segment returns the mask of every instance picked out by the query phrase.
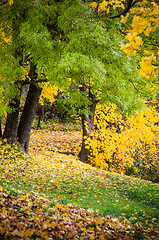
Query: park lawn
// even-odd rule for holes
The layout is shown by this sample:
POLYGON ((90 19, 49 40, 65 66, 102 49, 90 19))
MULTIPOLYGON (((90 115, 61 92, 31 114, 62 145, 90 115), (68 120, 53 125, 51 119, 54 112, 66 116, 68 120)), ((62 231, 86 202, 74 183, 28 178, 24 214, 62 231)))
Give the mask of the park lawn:
POLYGON ((8 228, 0 224, 0 231, 4 239, 70 239, 98 239, 97 236, 101 239, 154 239, 158 236, 159 214, 159 189, 158 184, 153 183, 143 180, 101 170, 90 166, 79 161, 77 157, 80 141, 80 132, 57 132, 41 130, 37 131, 33 130, 30 145, 30 152, 31 156, 24 156, 16 145, 11 148, 6 143, 1 141, 0 152, 0 172, 0 183, 2 220, 5 224, 8 220, 8 228), (24 219, 24 215, 27 222, 23 227, 24 219), (51 217, 56 215, 56 221, 51 217), (34 221, 39 223, 37 227, 34 221), (61 222, 61 228, 59 228, 59 222, 61 222), (20 219, 21 224, 19 227, 19 219, 20 219), (18 227, 16 228, 16 218, 18 227), (53 234, 50 229, 53 229, 54 235, 53 234), (54 222, 53 226, 50 222, 54 222), (77 234, 80 238, 76 238, 77 234), (12 238, 9 238, 11 234, 12 238))

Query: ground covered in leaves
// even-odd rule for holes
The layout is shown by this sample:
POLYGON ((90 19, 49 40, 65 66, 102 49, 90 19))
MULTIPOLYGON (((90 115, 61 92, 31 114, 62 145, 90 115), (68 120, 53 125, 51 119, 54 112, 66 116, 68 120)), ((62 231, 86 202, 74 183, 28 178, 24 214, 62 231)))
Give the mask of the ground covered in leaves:
POLYGON ((158 185, 150 182, 103 171, 80 162, 77 157, 79 150, 81 136, 81 132, 66 132, 43 130, 33 130, 30 143, 30 153, 32 157, 22 155, 17 146, 10 147, 4 142, 0 141, 0 225, 0 239, 95 239, 159 239, 158 217, 159 215, 159 189, 158 185))
POLYGON ((90 209, 77 208, 73 205, 70 204, 64 205, 50 201, 35 194, 30 194, 28 193, 24 195, 14 196, 9 193, 0 192, 1 206, 3 209, 2 214, 0 217, 1 221, 0 228, 0 235, 1 239, 30 239, 28 238, 37 239, 105 239, 135 239, 132 237, 128 237, 127 235, 133 234, 133 236, 140 234, 139 228, 137 232, 137 230, 133 228, 127 220, 121 222, 116 218, 111 218, 110 216, 102 217, 97 212, 90 209))

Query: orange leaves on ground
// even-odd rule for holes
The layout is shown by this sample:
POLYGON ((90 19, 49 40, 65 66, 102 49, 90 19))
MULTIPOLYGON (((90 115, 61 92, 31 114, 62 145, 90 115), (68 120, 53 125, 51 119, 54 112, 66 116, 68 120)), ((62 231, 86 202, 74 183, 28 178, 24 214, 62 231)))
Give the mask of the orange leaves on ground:
POLYGON ((75 132, 50 131, 52 130, 32 130, 32 133, 30 143, 30 152, 35 156, 39 154, 39 152, 42 154, 46 154, 46 151, 49 151, 49 155, 51 156, 51 151, 52 153, 52 154, 57 153, 75 155, 77 156, 79 152, 80 148, 81 136, 82 138, 81 132, 73 131, 75 132), (37 147, 38 145, 38 149, 37 147))
MULTIPOLYGON (((128 221, 119 222, 118 218, 111 218, 110 216, 102 217, 97 212, 90 209, 86 209, 78 208, 71 204, 66 205, 58 204, 54 204, 54 207, 48 207, 54 203, 41 197, 37 194, 26 193, 26 195, 20 195, 16 196, 12 195, 8 192, 0 192, 0 206, 1 210, 0 221, 0 238, 5 240, 6 239, 64 239, 114 239, 128 239, 127 237, 130 231, 133 233, 134 229, 128 221)), ((129 239, 136 239, 131 237, 129 239)))

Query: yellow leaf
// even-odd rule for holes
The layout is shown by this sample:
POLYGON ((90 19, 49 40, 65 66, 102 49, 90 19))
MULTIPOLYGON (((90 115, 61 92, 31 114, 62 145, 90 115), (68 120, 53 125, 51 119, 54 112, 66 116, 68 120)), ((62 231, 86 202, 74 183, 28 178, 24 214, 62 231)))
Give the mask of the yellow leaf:
POLYGON ((63 205, 58 203, 56 204, 56 208, 61 209, 63 208, 63 205))
POLYGON ((23 232, 19 232, 16 228, 12 233, 13 236, 23 237, 24 236, 24 232, 22 231, 23 232))
POLYGON ((96 2, 92 2, 91 5, 94 9, 95 8, 97 7, 97 3, 96 2))
POLYGON ((99 8, 101 11, 105 11, 107 6, 108 6, 108 2, 104 0, 103 2, 99 4, 99 8))
POLYGON ((124 25, 127 21, 128 16, 123 17, 125 16, 121 16, 121 23, 124 23, 124 25))
POLYGON ((33 204, 30 202, 28 202, 28 207, 32 207, 33 204))
POLYGON ((11 5, 13 4, 13 0, 9 0, 8 2, 10 6, 11 5))

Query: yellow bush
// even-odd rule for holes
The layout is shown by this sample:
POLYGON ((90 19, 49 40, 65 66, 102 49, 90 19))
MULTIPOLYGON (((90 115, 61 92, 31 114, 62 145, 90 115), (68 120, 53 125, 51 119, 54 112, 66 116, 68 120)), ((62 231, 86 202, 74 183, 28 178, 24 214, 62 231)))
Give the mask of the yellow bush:
POLYGON ((159 136, 159 115, 155 109, 155 107, 149 107, 144 111, 142 110, 138 112, 133 116, 128 117, 124 121, 122 114, 117 113, 115 105, 110 104, 106 106, 98 106, 95 118, 95 128, 93 137, 88 139, 87 142, 90 147, 91 151, 90 160, 91 164, 98 167, 106 170, 113 171, 121 173, 132 174, 139 177, 144 178, 149 180, 158 181, 158 171, 159 167, 158 162, 159 136))

